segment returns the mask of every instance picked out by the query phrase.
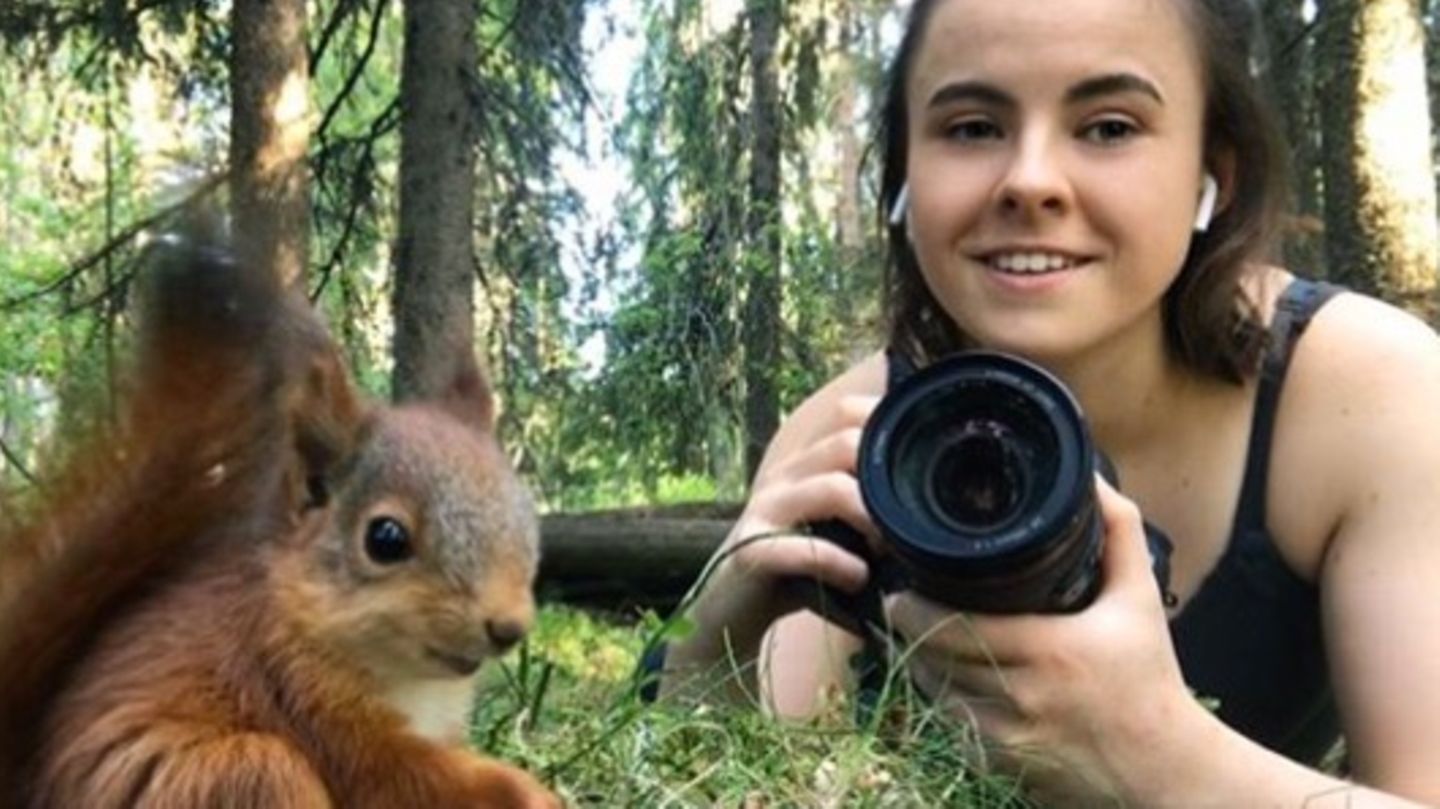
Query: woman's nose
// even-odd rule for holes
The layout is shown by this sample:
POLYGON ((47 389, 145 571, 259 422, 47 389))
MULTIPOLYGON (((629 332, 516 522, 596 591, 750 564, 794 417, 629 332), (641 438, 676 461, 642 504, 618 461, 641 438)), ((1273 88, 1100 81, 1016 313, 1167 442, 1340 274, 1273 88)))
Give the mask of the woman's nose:
POLYGON ((1044 134, 1037 133, 1021 138, 1016 144, 1010 163, 999 188, 999 202, 1003 212, 1022 217, 1062 214, 1070 206, 1071 194, 1067 178, 1055 149, 1044 134))

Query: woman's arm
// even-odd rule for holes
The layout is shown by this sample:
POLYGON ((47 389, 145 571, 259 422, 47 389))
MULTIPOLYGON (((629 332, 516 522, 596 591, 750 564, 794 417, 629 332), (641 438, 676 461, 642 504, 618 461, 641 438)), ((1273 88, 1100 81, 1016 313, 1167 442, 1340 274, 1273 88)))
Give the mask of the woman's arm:
POLYGON ((862 649, 863 640, 810 611, 800 611, 782 617, 772 627, 765 639, 759 663, 761 697, 766 708, 781 718, 803 720, 816 716, 835 704, 834 699, 854 687, 848 661, 862 649))
POLYGON ((1440 340, 1423 324, 1383 304, 1355 295, 1336 300, 1335 321, 1314 349, 1323 349, 1329 365, 1312 403, 1327 419, 1306 414, 1307 423, 1325 426, 1309 438, 1330 443, 1331 470, 1345 510, 1328 546, 1319 573, 1327 647, 1353 774, 1359 781, 1440 805, 1440 591, 1440 340))
MULTIPOLYGON (((861 428, 884 388, 885 360, 876 353, 823 387, 790 416, 773 439, 752 486, 747 506, 718 553, 721 557, 690 612, 697 631, 670 649, 661 684, 661 694, 683 693, 708 698, 760 700, 762 690, 757 675, 764 639, 778 619, 796 611, 801 605, 775 588, 782 576, 805 576, 853 593, 861 588, 869 575, 863 560, 835 545, 794 531, 805 523, 839 517, 869 536, 874 534, 853 474, 861 428)), ((806 688, 834 681, 838 673, 827 669, 834 656, 796 652, 830 645, 818 621, 794 616, 776 628, 765 664, 766 695, 773 695, 781 714, 794 714, 806 688)))

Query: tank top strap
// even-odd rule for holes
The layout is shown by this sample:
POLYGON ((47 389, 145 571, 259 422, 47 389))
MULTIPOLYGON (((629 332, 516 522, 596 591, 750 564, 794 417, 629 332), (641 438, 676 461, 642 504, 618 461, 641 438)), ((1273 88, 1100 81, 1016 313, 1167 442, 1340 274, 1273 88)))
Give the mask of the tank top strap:
POLYGON ((1268 481, 1271 449, 1277 407, 1295 345, 1318 310, 1343 288, 1326 282, 1295 278, 1280 295, 1268 333, 1259 377, 1244 475, 1231 537, 1265 536, 1268 481))

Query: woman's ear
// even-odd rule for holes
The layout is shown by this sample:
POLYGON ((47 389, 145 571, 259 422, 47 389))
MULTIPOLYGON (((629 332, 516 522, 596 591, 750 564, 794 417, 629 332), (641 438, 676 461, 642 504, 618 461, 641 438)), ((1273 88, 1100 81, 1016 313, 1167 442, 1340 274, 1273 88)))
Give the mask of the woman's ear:
POLYGON ((914 240, 912 219, 910 215, 910 205, 908 180, 901 185, 895 197, 887 219, 890 226, 895 227, 903 227, 905 239, 908 243, 913 244, 914 240))
POLYGON ((908 225, 909 203, 909 195, 908 182, 904 182, 901 186, 895 197, 888 215, 888 223, 892 226, 908 225))
POLYGON ((1216 185, 1216 193, 1212 219, 1227 210, 1234 201, 1238 180, 1238 168, 1234 153, 1227 149, 1207 157, 1204 169, 1208 175, 1214 178, 1216 185))
POLYGON ((1214 214, 1218 193, 1218 186, 1214 175, 1206 171, 1202 180, 1202 189, 1193 228, 1198 234, 1207 231, 1214 214))

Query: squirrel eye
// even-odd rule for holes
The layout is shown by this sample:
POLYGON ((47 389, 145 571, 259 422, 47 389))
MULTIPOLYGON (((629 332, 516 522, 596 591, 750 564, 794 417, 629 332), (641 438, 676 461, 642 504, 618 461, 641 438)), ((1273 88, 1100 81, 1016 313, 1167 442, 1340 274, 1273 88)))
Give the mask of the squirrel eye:
POLYGON ((380 517, 371 520, 366 529, 365 540, 365 551, 372 560, 380 564, 392 564, 404 561, 412 557, 413 553, 409 531, 398 521, 389 517, 380 517))

